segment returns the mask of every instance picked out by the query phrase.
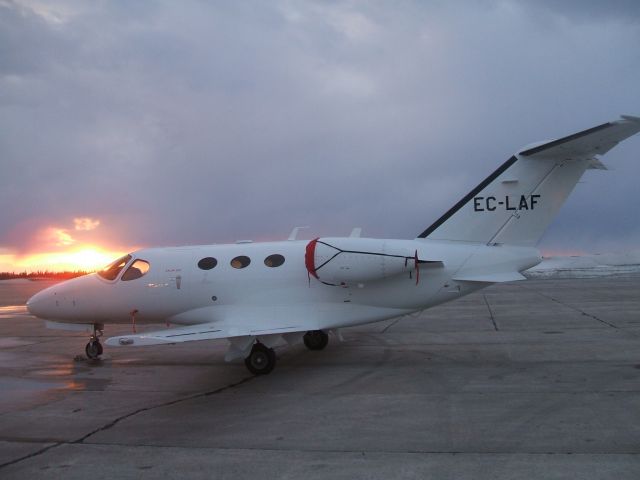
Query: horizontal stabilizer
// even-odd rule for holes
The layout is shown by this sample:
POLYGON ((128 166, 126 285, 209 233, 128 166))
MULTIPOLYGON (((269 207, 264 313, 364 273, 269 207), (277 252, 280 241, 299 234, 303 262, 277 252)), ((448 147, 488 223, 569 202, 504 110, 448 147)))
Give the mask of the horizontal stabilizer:
POLYGON ((454 277, 453 280, 458 281, 483 282, 488 283, 500 283, 514 281, 527 280, 524 276, 518 272, 505 272, 501 273, 497 273, 475 274, 476 273, 466 274, 462 273, 454 277))
POLYGON ((520 155, 526 157, 577 159, 605 154, 620 142, 640 131, 640 117, 625 116, 620 120, 605 123, 577 133, 521 151, 520 155))

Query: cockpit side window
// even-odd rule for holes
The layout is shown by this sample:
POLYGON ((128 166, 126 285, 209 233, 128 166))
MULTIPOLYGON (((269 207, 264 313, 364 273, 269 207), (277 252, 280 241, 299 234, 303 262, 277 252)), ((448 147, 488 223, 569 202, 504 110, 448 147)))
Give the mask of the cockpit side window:
POLYGON ((133 262, 125 272, 122 276, 121 281, 128 281, 137 279, 143 276, 148 272, 150 268, 150 264, 146 261, 138 259, 133 262))
POLYGON ((99 276, 107 280, 114 280, 125 266, 131 260, 132 256, 127 254, 126 256, 119 258, 97 273, 99 276))

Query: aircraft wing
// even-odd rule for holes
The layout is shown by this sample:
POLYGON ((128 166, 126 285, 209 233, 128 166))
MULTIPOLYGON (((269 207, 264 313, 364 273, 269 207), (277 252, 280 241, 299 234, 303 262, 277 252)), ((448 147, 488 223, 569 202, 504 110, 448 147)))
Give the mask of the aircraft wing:
POLYGON ((197 341, 249 336, 254 337, 272 335, 280 335, 295 332, 305 332, 311 328, 307 325, 297 324, 260 325, 256 322, 245 322, 240 326, 229 328, 227 322, 210 322, 193 325, 135 334, 111 337, 105 343, 110 346, 144 346, 179 343, 197 341))
MULTIPOLYGON (((240 344, 239 351, 244 348, 243 343, 245 339, 253 341, 257 338, 264 344, 269 345, 281 339, 288 343, 310 330, 334 330, 340 326, 335 325, 336 318, 359 318, 370 313, 362 310, 362 306, 332 302, 315 305, 312 309, 308 304, 283 305, 272 307, 258 305, 250 306, 211 306, 185 311, 170 318, 171 324, 186 325, 148 332, 110 337, 105 343, 110 346, 146 346, 228 338, 231 344, 240 344)), ((406 309, 370 307, 379 316, 382 310, 386 318, 407 314, 406 309)))
POLYGON ((587 158, 604 154, 613 148, 621 141, 635 134, 640 132, 640 117, 623 115, 620 120, 606 123, 560 139, 552 141, 521 151, 520 155, 525 157, 544 158, 587 158))
POLYGON ((173 328, 158 331, 113 337, 109 338, 105 343, 110 346, 141 346, 165 344, 178 343, 189 341, 206 340, 224 338, 228 336, 226 331, 216 327, 215 323, 205 323, 192 326, 173 328))

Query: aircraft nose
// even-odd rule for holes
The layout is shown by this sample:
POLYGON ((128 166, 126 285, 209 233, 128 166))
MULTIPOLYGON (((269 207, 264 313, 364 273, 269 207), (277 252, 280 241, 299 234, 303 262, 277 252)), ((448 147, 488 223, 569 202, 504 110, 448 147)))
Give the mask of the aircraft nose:
POLYGON ((49 288, 39 292, 34 295, 27 301, 26 306, 29 313, 39 318, 45 318, 49 309, 51 301, 52 293, 49 288))
POLYGON ((100 282, 91 276, 83 276, 56 284, 37 293, 28 300, 26 306, 29 312, 36 317, 51 321, 67 321, 72 322, 77 321, 92 320, 100 297, 96 292, 100 282))

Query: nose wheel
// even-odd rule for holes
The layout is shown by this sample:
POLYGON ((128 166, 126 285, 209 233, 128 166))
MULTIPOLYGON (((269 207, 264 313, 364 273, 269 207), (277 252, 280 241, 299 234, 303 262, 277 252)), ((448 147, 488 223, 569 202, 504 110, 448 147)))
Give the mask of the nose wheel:
POLYGON ((103 348, 99 340, 99 337, 102 333, 101 326, 94 325, 93 329, 93 335, 91 335, 90 339, 85 348, 85 352, 87 357, 92 360, 98 359, 103 352, 103 348))
POLYGON ((265 375, 271 372, 275 366, 276 362, 276 356, 274 350, 260 343, 256 343, 253 347, 250 354, 245 359, 245 364, 248 370, 255 375, 265 375))
POLYGON ((103 348, 101 344, 97 338, 93 340, 90 340, 87 344, 85 348, 85 352, 88 358, 94 360, 98 358, 103 352, 103 348))

